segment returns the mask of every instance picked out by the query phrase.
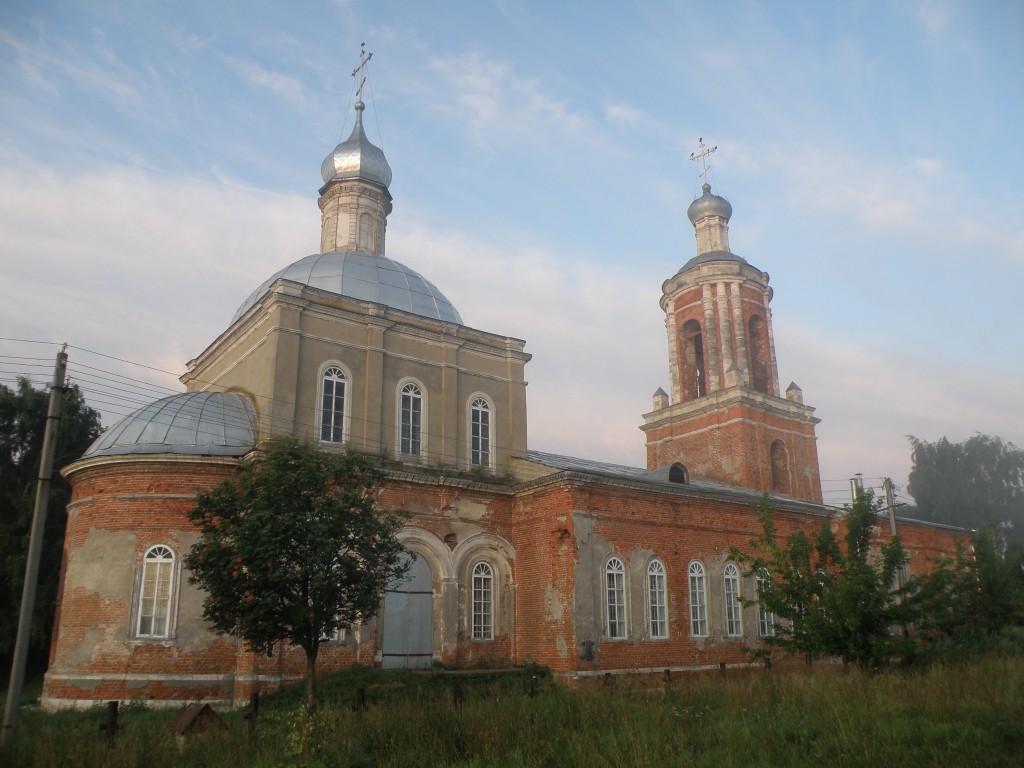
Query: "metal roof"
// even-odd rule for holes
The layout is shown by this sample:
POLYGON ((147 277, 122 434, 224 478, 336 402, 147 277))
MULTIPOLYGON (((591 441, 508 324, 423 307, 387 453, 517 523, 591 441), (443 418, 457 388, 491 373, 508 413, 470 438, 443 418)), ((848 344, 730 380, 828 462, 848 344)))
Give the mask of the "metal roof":
POLYGON ((253 450, 256 440, 256 417, 252 403, 245 395, 235 392, 188 392, 167 397, 136 410, 105 431, 88 449, 83 457, 164 453, 196 455, 241 456, 253 450))
POLYGON ((323 254, 312 254, 282 269, 263 282, 240 306, 232 319, 232 324, 258 302, 276 280, 284 279, 359 300, 377 303, 425 317, 462 325, 463 321, 458 311, 435 285, 404 265, 385 256, 361 251, 337 251, 323 254))

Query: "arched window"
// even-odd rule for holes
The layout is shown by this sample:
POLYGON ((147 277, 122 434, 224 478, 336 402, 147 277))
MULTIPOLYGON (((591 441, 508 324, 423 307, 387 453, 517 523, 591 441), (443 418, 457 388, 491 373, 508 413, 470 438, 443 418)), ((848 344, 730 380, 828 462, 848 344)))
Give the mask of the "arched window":
POLYGON ((692 561, 689 566, 689 586, 691 621, 691 635, 695 637, 708 637, 706 588, 705 573, 704 566, 698 561, 692 561))
POLYGON ((761 601, 761 597, 768 586, 768 577, 763 574, 759 574, 757 578, 757 583, 759 600, 758 609, 758 632, 760 636, 767 637, 774 634, 774 619, 773 612, 767 609, 761 601))
POLYGON ((491 407, 487 400, 480 396, 473 396, 470 405, 470 464, 474 466, 489 467, 491 463, 491 443, 492 439, 491 422, 491 407))
POLYGON ((400 397, 400 423, 399 450, 401 454, 411 456, 419 456, 421 452, 421 443, 423 412, 423 395, 419 386, 413 382, 407 382, 401 386, 400 397))
POLYGON ((742 617, 740 597, 740 576, 737 566, 732 563, 727 563, 724 569, 723 577, 726 629, 726 635, 730 637, 742 636, 742 617))
POLYGON ((769 377, 768 373, 769 367, 768 342, 764 327, 764 322, 760 316, 755 315, 750 318, 748 339, 751 362, 751 384, 754 390, 769 394, 769 377))
POLYGON ((608 640, 625 639, 627 635, 627 627, 625 597, 625 572, 623 563, 619 558, 613 557, 608 560, 605 570, 607 627, 608 640))
POLYGON ((688 484, 689 480, 688 470, 686 468, 682 463, 677 462, 670 465, 668 477, 670 483, 688 484))
POLYGON ((493 640, 493 570, 487 562, 477 562, 472 571, 472 639, 477 640, 493 640))
POLYGON ((345 408, 346 390, 346 377, 343 371, 336 366, 329 366, 323 372, 321 385, 322 391, 320 433, 320 441, 340 443, 344 441, 345 408))
POLYGON ((699 323, 694 320, 688 320, 683 326, 681 332, 681 351, 679 363, 680 369, 682 396, 682 400, 691 400, 706 394, 708 390, 707 374, 704 356, 702 331, 699 323))
POLYGON ((770 446, 770 461, 772 489, 787 494, 791 492, 788 452, 784 443, 780 440, 776 440, 770 446))
POLYGON ((171 636, 172 624, 172 609, 175 589, 174 580, 175 559, 173 551, 165 545, 155 545, 146 551, 143 559, 139 593, 137 636, 144 637, 165 638, 171 636))
POLYGON ((369 213, 362 213, 359 218, 358 241, 358 247, 363 250, 372 252, 374 247, 373 238, 373 223, 369 213))
POLYGON ((649 625, 649 635, 651 639, 663 639, 668 637, 667 605, 666 592, 666 576, 664 564, 659 560, 655 559, 649 563, 647 571, 647 586, 649 625))

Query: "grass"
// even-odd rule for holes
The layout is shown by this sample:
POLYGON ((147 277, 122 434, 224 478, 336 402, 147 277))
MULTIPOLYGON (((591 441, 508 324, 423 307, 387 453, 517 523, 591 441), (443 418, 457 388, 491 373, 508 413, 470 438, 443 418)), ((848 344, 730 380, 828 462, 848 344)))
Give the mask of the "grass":
POLYGON ((527 697, 532 669, 467 677, 355 669, 323 680, 318 713, 311 719, 301 711, 302 687, 265 698, 257 731, 251 736, 241 711, 224 714, 227 729, 191 738, 180 748, 171 733, 178 712, 123 707, 115 746, 108 749, 99 730, 104 711, 45 713, 25 710, 7 765, 67 766, 390 766, 715 766, 860 766, 868 764, 911 766, 981 766, 1018 764, 1024 749, 1024 657, 991 657, 956 665, 874 675, 816 667, 674 678, 670 687, 622 678, 612 687, 570 688, 542 676, 538 697, 527 697), (366 687, 367 712, 354 713, 355 688, 366 687), (452 685, 462 686, 464 706, 453 705, 452 685))

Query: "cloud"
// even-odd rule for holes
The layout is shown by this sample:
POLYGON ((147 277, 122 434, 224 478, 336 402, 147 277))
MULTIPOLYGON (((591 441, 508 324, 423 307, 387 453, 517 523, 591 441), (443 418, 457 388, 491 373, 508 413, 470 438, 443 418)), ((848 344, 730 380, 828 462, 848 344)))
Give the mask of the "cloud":
POLYGON ((916 17, 929 33, 933 35, 943 30, 950 22, 954 14, 954 3, 949 0, 922 0, 918 7, 916 17))
POLYGON ((303 83, 297 77, 266 69, 257 63, 229 55, 224 55, 224 60, 234 72, 251 85, 268 90, 273 93, 298 110, 304 110, 307 100, 303 83))
POLYGON ((445 102, 455 101, 453 109, 460 114, 477 142, 489 148, 496 142, 511 138, 537 143, 553 139, 551 132, 576 136, 585 135, 592 131, 591 120, 583 114, 574 111, 563 101, 551 97, 539 79, 521 77, 512 65, 503 61, 489 59, 477 50, 461 55, 433 56, 427 65, 442 78, 448 88, 439 95, 445 102), (444 92, 451 92, 451 97, 444 98, 444 92))

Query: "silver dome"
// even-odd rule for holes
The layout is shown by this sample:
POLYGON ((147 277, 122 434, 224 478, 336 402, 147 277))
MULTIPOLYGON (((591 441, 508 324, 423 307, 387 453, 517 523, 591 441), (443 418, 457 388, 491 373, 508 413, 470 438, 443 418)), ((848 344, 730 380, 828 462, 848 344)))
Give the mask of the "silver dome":
POLYGON ((276 280, 284 279, 359 300, 373 302, 429 318, 462 325, 461 315, 438 288, 419 274, 398 262, 384 256, 360 251, 336 251, 331 253, 310 255, 277 272, 265 281, 243 302, 232 319, 232 323, 236 321, 258 302, 276 280))
POLYGON ((702 196, 693 201, 688 208, 687 214, 691 224, 695 225, 699 219, 707 215, 715 215, 725 218, 727 222, 731 218, 733 211, 731 204, 725 199, 717 195, 712 194, 710 185, 706 182, 702 188, 702 196))
POLYGON ((336 180, 358 178, 377 183, 388 188, 392 179, 392 172, 382 150, 371 143, 366 136, 362 124, 363 103, 360 101, 355 104, 356 120, 352 133, 346 141, 337 145, 333 152, 324 159, 321 169, 324 184, 336 180))
POLYGON ((747 264, 745 259, 728 251, 717 250, 704 253, 690 259, 678 272, 682 272, 705 263, 729 261, 747 264))
POLYGON ((252 403, 245 395, 235 392, 190 392, 170 396, 150 404, 130 414, 105 431, 88 449, 83 457, 137 454, 159 454, 164 453, 198 455, 243 456, 254 448, 256 441, 256 417, 252 403))

